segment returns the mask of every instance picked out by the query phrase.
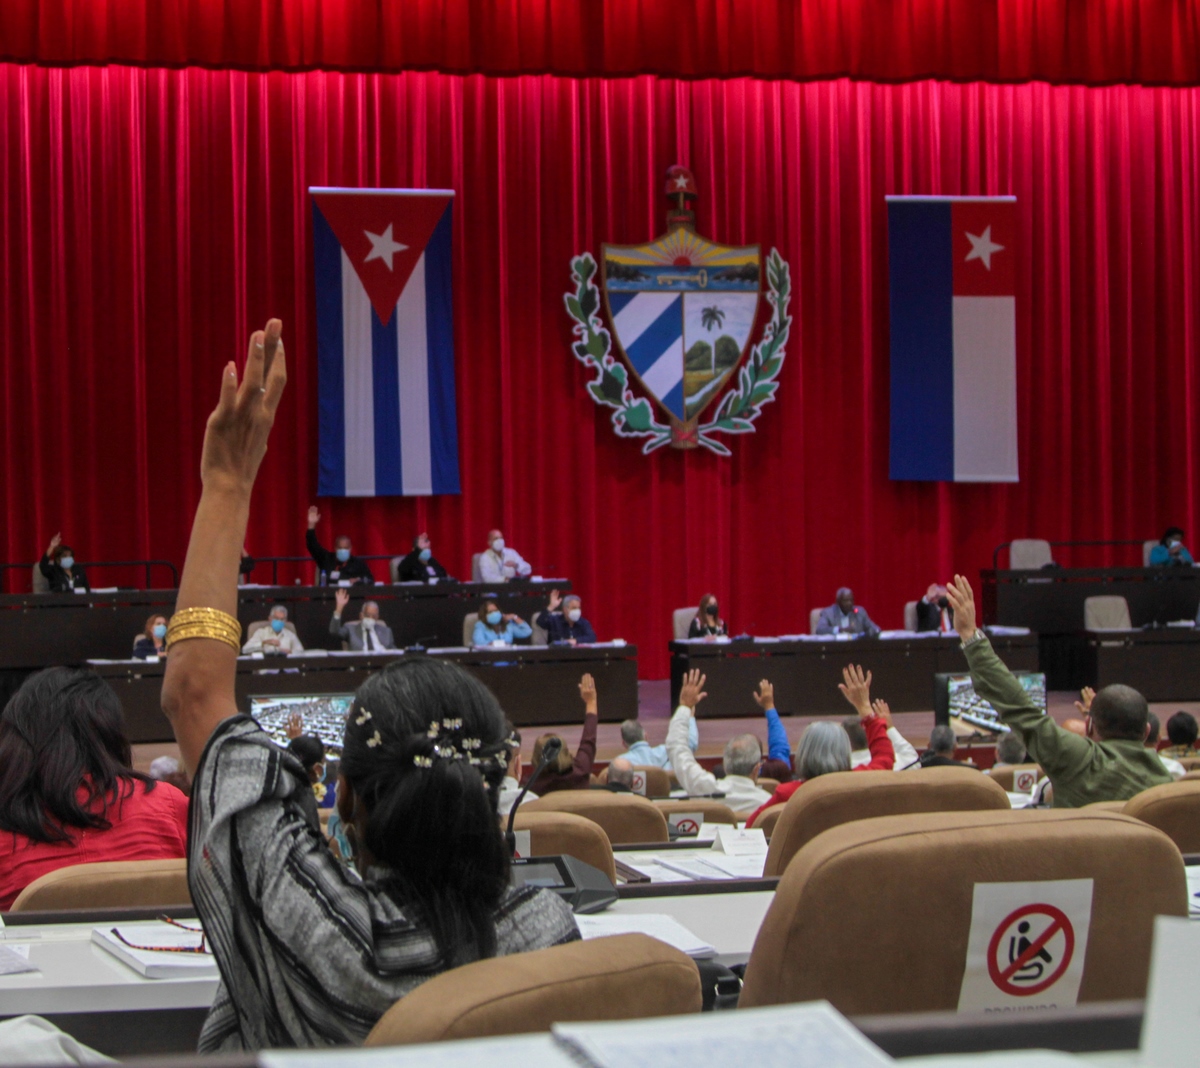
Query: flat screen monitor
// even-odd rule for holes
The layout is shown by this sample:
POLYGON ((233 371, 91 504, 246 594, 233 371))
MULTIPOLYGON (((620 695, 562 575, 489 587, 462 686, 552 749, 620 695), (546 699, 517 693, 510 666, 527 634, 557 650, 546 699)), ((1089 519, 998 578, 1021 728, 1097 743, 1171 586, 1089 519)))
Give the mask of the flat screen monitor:
MULTIPOLYGON (((935 722, 939 724, 947 724, 952 716, 960 718, 964 722, 981 730, 1004 733, 1008 730, 991 704, 976 694, 970 674, 936 674, 934 680, 934 700, 935 722)), ((1031 701, 1044 714, 1047 708, 1045 674, 1037 672, 1014 672, 1015 676, 1025 690, 1031 701)))
POLYGON ((345 724, 353 699, 354 694, 318 694, 314 695, 259 695, 250 697, 250 714, 277 743, 285 748, 288 743, 286 728, 289 715, 299 712, 303 718, 304 732, 320 736, 330 758, 340 758, 345 724))

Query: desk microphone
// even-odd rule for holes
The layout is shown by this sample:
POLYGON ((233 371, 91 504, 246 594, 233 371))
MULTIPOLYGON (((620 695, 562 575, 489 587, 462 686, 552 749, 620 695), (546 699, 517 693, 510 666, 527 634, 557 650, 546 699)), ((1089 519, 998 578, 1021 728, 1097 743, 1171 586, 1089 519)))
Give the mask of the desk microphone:
POLYGON ((551 762, 557 759, 562 747, 562 740, 555 737, 548 740, 543 749, 542 760, 519 793, 510 811, 507 827, 505 835, 511 857, 515 855, 515 840, 514 823, 517 810, 532 784, 551 762))

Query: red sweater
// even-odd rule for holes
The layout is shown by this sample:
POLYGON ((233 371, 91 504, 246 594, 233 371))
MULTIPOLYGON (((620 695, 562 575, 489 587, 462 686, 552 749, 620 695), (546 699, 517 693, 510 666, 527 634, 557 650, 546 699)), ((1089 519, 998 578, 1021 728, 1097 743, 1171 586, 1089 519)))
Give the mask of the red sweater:
MULTIPOLYGON (((132 795, 107 806, 106 817, 113 825, 107 830, 67 828, 73 842, 39 843, 15 832, 0 832, 0 911, 7 911, 22 890, 42 875, 66 866, 100 862, 181 858, 186 857, 188 809, 188 798, 174 786, 160 782, 148 791, 142 781, 134 781, 132 795)), ((98 812, 106 808, 99 800, 92 809, 98 812)))
MULTIPOLYGON (((871 762, 852 769, 853 771, 892 770, 895 758, 892 744, 887 735, 887 723, 877 715, 862 721, 867 738, 871 762)), ((803 779, 781 784, 770 799, 754 812, 744 825, 748 828, 752 827, 760 814, 770 807, 786 802, 803 784, 803 779)))

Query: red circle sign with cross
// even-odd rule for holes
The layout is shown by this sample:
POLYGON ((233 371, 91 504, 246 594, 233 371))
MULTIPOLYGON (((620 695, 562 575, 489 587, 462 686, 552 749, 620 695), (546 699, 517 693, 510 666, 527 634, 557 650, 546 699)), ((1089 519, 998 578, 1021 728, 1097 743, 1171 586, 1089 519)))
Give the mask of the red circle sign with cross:
POLYGON ((987 958, 989 976, 997 988, 1004 993, 1016 997, 1030 996, 1046 990, 1061 978, 1072 960, 1075 946, 1075 936, 1072 924, 1063 911, 1049 904, 1030 904, 1011 912, 998 926, 989 943, 987 958), (1048 948, 1052 942, 1058 958, 1048 948), (1061 935, 1061 948, 1057 940, 1061 935))

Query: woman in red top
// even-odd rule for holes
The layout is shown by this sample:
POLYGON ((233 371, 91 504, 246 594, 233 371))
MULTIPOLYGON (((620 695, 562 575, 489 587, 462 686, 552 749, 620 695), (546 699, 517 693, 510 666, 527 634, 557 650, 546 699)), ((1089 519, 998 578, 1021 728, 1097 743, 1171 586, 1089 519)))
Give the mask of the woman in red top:
POLYGON ((801 737, 795 757, 796 778, 791 782, 781 783, 769 800, 753 813, 746 823, 746 827, 753 827, 759 815, 772 806, 784 803, 808 780, 827 773, 845 771, 892 770, 895 758, 892 744, 887 735, 888 721, 886 703, 877 700, 873 709, 870 697, 871 672, 864 673, 858 665, 843 668, 844 683, 838 688, 860 715, 871 757, 870 763, 851 769, 851 747, 848 735, 840 723, 818 722, 809 725, 801 737))
POLYGON ((28 677, 0 715, 0 911, 7 911, 21 891, 40 876, 62 867, 93 862, 181 858, 186 855, 188 799, 177 789, 132 770, 130 744, 123 734, 121 705, 113 689, 93 672, 54 667, 28 677))

